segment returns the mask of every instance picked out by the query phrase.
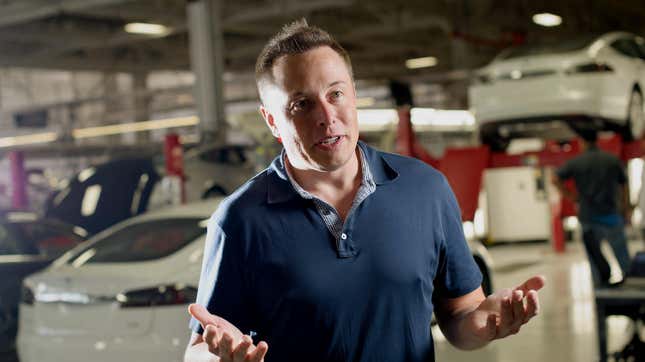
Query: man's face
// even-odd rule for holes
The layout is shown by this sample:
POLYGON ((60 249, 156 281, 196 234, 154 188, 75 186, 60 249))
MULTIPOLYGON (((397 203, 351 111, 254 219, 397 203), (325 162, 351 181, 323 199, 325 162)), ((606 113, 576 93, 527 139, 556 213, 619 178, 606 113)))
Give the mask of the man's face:
POLYGON ((358 127, 354 85, 347 66, 341 57, 331 48, 324 46, 313 49, 301 54, 285 56, 278 58, 273 68, 273 82, 267 81, 260 85, 264 105, 261 109, 261 113, 275 137, 280 138, 286 151, 288 159, 292 166, 298 169, 324 171, 334 171, 345 165, 355 153, 358 136, 358 127))

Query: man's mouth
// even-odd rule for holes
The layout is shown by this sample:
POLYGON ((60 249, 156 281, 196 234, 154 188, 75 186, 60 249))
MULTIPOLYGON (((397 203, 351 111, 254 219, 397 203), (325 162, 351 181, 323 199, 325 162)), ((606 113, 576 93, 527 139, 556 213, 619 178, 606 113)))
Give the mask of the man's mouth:
POLYGON ((328 137, 323 139, 318 142, 318 144, 325 145, 330 145, 335 143, 339 141, 341 137, 339 136, 334 136, 332 137, 328 137))

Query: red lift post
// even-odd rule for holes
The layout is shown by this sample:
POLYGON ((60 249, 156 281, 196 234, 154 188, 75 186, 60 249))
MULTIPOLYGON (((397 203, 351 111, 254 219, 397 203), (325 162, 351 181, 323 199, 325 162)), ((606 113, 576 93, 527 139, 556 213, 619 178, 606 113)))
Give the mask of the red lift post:
POLYGON ((17 209, 25 209, 28 207, 27 188, 27 178, 24 165, 24 154, 20 151, 11 151, 8 155, 10 163, 12 199, 12 208, 17 209))
POLYGON ((186 202, 185 182, 184 183, 185 178, 183 164, 183 150, 178 135, 174 133, 170 133, 165 136, 164 151, 166 173, 168 177, 172 177, 179 181, 181 193, 181 202, 182 204, 186 202))

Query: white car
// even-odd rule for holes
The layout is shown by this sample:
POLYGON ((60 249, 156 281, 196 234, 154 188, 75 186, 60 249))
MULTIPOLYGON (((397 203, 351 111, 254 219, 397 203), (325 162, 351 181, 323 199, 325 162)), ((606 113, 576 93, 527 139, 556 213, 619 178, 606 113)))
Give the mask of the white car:
MULTIPOLYGON (((200 272, 208 218, 222 199, 211 199, 200 203, 166 209, 136 217, 113 226, 82 245, 65 254, 48 269, 27 278, 23 285, 17 346, 21 362, 73 362, 77 361, 108 362, 121 361, 156 362, 181 361, 189 337, 187 305, 195 299, 200 272)), ((484 275, 483 287, 488 295, 491 291, 490 257, 481 243, 470 243, 473 255, 484 275)))
POLYGON ((505 148, 510 138, 528 135, 550 136, 552 129, 563 123, 577 127, 589 127, 619 131, 627 139, 641 138, 645 125, 643 94, 645 87, 645 40, 641 37, 625 32, 613 32, 600 36, 588 36, 548 45, 516 47, 503 52, 488 65, 478 71, 469 89, 470 106, 479 124, 481 140, 496 149, 505 148))
MULTIPOLYGON (((192 149, 185 152, 184 157, 184 172, 187 178, 185 187, 187 200, 191 202, 212 197, 228 195, 257 173, 253 157, 254 147, 247 145, 228 145, 219 147, 213 146, 192 149)), ((263 168, 267 165, 261 165, 257 167, 263 168)))
POLYGON ((216 208, 220 199, 211 199, 201 203, 161 210, 124 221, 110 228, 64 255, 45 271, 26 278, 23 285, 17 346, 21 362, 49 361, 65 362, 80 361, 106 362, 123 361, 181 361, 189 335, 187 305, 195 299, 208 218, 216 208))

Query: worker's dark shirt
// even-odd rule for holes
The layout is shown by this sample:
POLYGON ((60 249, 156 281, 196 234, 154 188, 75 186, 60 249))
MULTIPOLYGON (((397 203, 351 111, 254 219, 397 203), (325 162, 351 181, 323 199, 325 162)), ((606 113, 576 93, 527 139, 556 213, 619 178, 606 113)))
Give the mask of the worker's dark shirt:
MULTIPOLYGON (((460 213, 454 196, 446 180, 439 172, 417 160, 377 151, 360 143, 376 187, 347 217, 340 238, 336 238, 326 225, 314 201, 300 196, 289 181, 281 157, 276 158, 269 168, 251 180, 223 202, 210 220, 197 301, 211 312, 228 320, 246 334, 257 334, 254 341, 265 340, 269 346, 266 362, 418 362, 435 361, 430 325, 434 297, 453 298, 465 295, 480 286, 482 277, 464 238, 460 213)), ((193 331, 203 333, 199 323, 193 319, 190 324, 193 331)))
POLYGON ((579 218, 581 222, 595 222, 620 214, 619 209, 618 198, 621 186, 625 184, 627 180, 623 166, 620 160, 613 155, 599 149, 595 146, 591 146, 586 151, 565 163, 556 173, 561 180, 574 179, 578 193, 579 203, 579 218))

